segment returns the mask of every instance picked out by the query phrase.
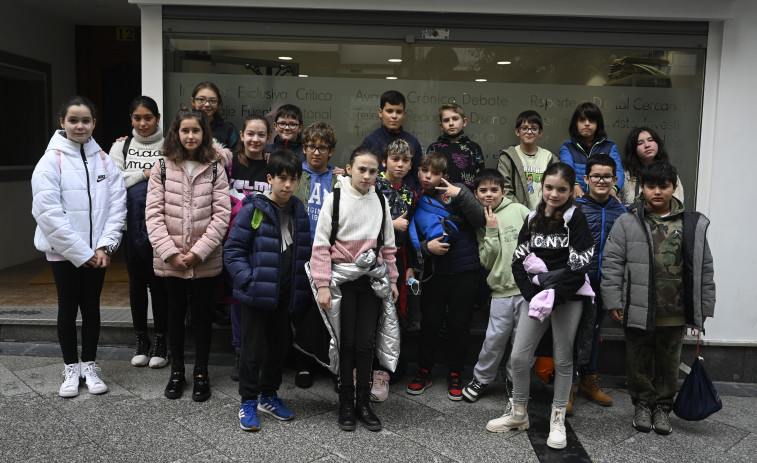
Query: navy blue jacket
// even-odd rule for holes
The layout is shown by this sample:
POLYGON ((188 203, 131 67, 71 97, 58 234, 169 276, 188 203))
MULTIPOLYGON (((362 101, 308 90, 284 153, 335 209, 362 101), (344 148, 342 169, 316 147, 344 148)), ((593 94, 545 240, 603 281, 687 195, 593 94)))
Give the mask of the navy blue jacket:
POLYGON ((592 286, 598 289, 601 278, 601 268, 604 245, 612 227, 619 216, 626 212, 626 207, 621 204, 617 199, 610 197, 609 201, 604 205, 597 202, 594 198, 589 195, 583 197, 575 200, 577 205, 582 211, 586 217, 588 224, 594 243, 594 252, 588 273, 592 286))
MULTIPOLYGON (((233 280, 233 296, 240 301, 257 309, 275 310, 278 302, 280 279, 281 233, 276 212, 273 205, 261 194, 252 194, 245 197, 242 208, 237 215, 234 225, 224 246, 224 261, 226 268, 233 280), (254 229, 252 224, 256 211, 262 212, 262 219, 254 229)), ((309 283, 304 266, 311 256, 310 227, 308 216, 302 203, 298 198, 292 196, 291 200, 294 210, 292 256, 293 267, 286 277, 292 278, 292 292, 289 308, 290 314, 297 314, 309 308, 311 296, 309 283)))
MULTIPOLYGON (((440 191, 436 190, 432 198, 442 205, 448 214, 446 219, 454 223, 458 231, 456 235, 450 234, 449 239, 450 247, 446 254, 439 256, 428 252, 428 237, 424 235, 425 230, 416 227, 421 250, 426 271, 430 270, 427 266, 431 265, 431 273, 448 275, 480 270, 480 260, 478 252, 478 243, 475 232, 477 228, 485 226, 485 216, 483 207, 468 188, 463 184, 454 184, 462 190, 456 198, 446 198, 440 191)), ((413 218, 420 212, 417 208, 413 218)), ((430 273, 426 273, 423 278, 427 278, 430 273)), ((419 197, 419 203, 423 200, 419 197)), ((448 233, 452 232, 450 227, 448 233)))
MULTIPOLYGON (((371 147, 381 153, 387 143, 396 138, 401 138, 408 142, 414 152, 412 160, 411 168, 407 175, 403 178, 403 182, 418 192, 420 191, 418 176, 418 172, 420 165, 420 161, 423 155, 423 150, 417 138, 400 128, 400 132, 391 132, 383 125, 363 139, 362 145, 371 147)), ((386 169, 380 166, 380 172, 386 169)))
POLYGON ((146 198, 148 182, 142 181, 130 187, 127 191, 127 231, 125 235, 126 246, 126 258, 131 263, 145 263, 152 266, 153 256, 153 249, 148 236, 146 225, 145 211, 146 205, 146 198))
POLYGON ((560 149, 559 155, 560 161, 569 164, 574 168, 576 175, 576 182, 580 185, 584 192, 588 192, 586 183, 583 178, 586 173, 586 164, 590 156, 602 153, 609 155, 616 162, 616 174, 618 178, 616 186, 618 191, 621 189, 625 180, 625 176, 621 160, 617 146, 614 142, 606 138, 602 138, 594 143, 587 153, 582 145, 577 140, 573 139, 566 141, 560 149))

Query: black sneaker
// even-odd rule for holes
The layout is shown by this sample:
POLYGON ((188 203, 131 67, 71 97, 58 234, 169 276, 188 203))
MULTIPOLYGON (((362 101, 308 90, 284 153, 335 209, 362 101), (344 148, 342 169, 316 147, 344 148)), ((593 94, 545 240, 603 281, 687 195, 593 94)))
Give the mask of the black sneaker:
POLYGON ((425 369, 419 369, 414 379, 410 383, 407 388, 407 393, 413 395, 422 394, 426 389, 432 385, 431 375, 429 370, 425 369))
POLYGON ((480 382, 474 377, 467 386, 463 387, 462 394, 464 399, 469 402, 475 402, 483 392, 487 389, 488 385, 480 382))
POLYGON ((131 365, 139 367, 146 366, 149 361, 149 356, 151 344, 145 332, 141 333, 136 333, 136 350, 135 354, 131 360, 131 365))
POLYGON ((166 337, 165 335, 161 336, 156 335, 154 341, 152 349, 150 355, 149 368, 162 368, 168 365, 169 361, 167 350, 166 337))
POLYGON ((462 400, 463 396, 461 380, 459 373, 451 372, 448 377, 448 398, 454 401, 458 401, 462 400))

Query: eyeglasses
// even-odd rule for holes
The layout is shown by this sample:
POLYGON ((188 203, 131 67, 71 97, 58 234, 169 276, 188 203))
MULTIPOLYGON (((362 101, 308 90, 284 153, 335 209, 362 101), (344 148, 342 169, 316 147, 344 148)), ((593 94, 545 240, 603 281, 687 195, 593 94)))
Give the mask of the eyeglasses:
POLYGON ((331 150, 331 146, 325 145, 320 146, 312 145, 305 145, 304 148, 306 152, 313 153, 317 152, 320 154, 326 154, 331 150))
POLYGON ((216 106, 219 102, 219 100, 214 98, 210 98, 210 99, 203 97, 197 97, 193 100, 200 106, 204 106, 206 103, 211 105, 212 106, 216 106))
POLYGON ((609 175, 602 175, 602 176, 595 174, 588 176, 592 183, 598 183, 601 181, 608 183, 612 181, 614 177, 615 176, 609 175))
POLYGON ((537 125, 537 127, 519 126, 518 130, 523 133, 537 133, 541 130, 537 125))
POLYGON ((275 122, 275 125, 280 128, 285 129, 295 129, 301 126, 301 124, 300 123, 292 122, 275 122))

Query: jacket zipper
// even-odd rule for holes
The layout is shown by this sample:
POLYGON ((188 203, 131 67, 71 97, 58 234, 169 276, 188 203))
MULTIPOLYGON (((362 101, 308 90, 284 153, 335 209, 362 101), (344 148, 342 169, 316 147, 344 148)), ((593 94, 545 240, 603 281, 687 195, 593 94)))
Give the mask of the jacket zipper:
POLYGON ((83 143, 80 147, 80 153, 84 164, 87 181, 87 189, 89 205, 89 223, 90 227, 89 232, 89 242, 90 248, 93 248, 92 237, 93 230, 92 209, 92 202, 90 181, 88 169, 88 164, 85 153, 83 143))

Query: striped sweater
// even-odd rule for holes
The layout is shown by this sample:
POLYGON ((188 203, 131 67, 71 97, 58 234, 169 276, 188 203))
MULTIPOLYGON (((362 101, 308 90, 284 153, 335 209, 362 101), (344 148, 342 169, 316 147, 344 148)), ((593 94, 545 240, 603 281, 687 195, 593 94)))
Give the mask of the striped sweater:
MULTIPOLYGON (((365 251, 376 247, 379 229, 381 225, 380 205, 373 185, 367 194, 363 195, 352 186, 350 177, 340 176, 337 181, 341 191, 339 210, 339 228, 334 246, 329 245, 332 226, 333 194, 329 192, 324 201, 317 223, 310 264, 312 276, 318 288, 331 285, 331 263, 354 263, 356 258, 365 251)), ((380 252, 380 258, 388 264, 389 281, 397 281, 398 275, 395 260, 396 251, 393 226, 388 204, 385 208, 384 245, 380 252)))

